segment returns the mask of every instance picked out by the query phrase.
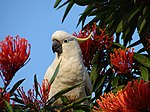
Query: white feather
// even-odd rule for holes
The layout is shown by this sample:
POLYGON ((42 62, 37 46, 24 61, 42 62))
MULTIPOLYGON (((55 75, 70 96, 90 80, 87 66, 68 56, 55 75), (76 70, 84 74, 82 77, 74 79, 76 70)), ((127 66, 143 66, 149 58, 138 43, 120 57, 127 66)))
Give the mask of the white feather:
MULTIPOLYGON (((62 47, 63 51, 59 57, 56 53, 56 56, 53 62, 47 70, 45 75, 44 78, 50 80, 57 66, 61 59, 61 61, 59 71, 56 78, 51 86, 51 88, 49 96, 50 98, 54 95, 61 90, 65 88, 70 87, 83 81, 85 83, 80 86, 67 93, 66 96, 73 98, 75 98, 75 100, 80 98, 86 96, 86 94, 85 87, 88 92, 89 95, 91 92, 92 86, 91 81, 88 74, 86 69, 82 61, 82 57, 81 50, 77 41, 75 37, 63 31, 56 31, 52 36, 52 40, 56 39, 62 43, 62 47), (68 39, 68 43, 63 43, 64 38, 65 39, 68 39)), ((72 100, 71 98, 70 100, 72 100)))

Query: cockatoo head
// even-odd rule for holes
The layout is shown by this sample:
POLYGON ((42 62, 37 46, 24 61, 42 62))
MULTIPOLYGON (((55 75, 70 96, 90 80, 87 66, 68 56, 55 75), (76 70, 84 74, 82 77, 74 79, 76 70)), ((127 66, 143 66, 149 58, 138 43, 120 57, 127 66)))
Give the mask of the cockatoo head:
POLYGON ((63 50, 66 51, 69 51, 70 48, 70 50, 75 48, 75 44, 79 44, 78 43, 77 41, 82 42, 88 40, 91 36, 92 34, 86 38, 83 39, 79 38, 76 37, 64 31, 59 30, 59 31, 54 32, 52 35, 52 43, 53 41, 52 45, 52 49, 55 54, 55 52, 58 53, 59 56, 62 52, 63 54, 63 50), (63 49, 68 49, 66 50, 63 49))

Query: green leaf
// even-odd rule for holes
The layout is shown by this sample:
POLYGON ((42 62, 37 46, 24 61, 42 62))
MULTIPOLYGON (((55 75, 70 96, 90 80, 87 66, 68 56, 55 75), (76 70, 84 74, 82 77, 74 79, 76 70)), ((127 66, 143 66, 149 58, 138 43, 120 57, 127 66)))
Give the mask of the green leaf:
POLYGON ((147 58, 147 57, 143 55, 138 53, 134 53, 134 54, 133 58, 146 67, 150 68, 150 58, 147 58))
POLYGON ((105 80, 107 75, 106 74, 102 77, 101 81, 97 84, 95 88, 93 88, 93 91, 96 91, 99 87, 100 89, 100 87, 103 83, 105 80))
POLYGON ((112 42, 111 43, 111 44, 119 47, 123 49, 125 49, 127 48, 122 45, 118 43, 112 42))
POLYGON ((128 22, 130 22, 135 15, 139 12, 140 8, 138 7, 139 8, 135 7, 136 8, 132 10, 129 18, 128 17, 128 22))
POLYGON ((117 33, 119 33, 123 31, 123 20, 121 20, 117 27, 116 32, 117 33))
POLYGON ((110 13, 105 21, 107 23, 112 20, 112 19, 114 15, 114 13, 110 13))
POLYGON ((97 52, 93 58, 92 61, 92 66, 93 64, 92 69, 90 75, 90 80, 91 78, 93 85, 92 83, 94 89, 95 85, 97 79, 99 75, 99 70, 100 72, 101 67, 97 65, 98 59, 99 61, 100 53, 101 52, 97 52))
POLYGON ((140 34, 144 27, 146 23, 146 19, 144 18, 141 24, 140 23, 139 34, 140 34))
POLYGON ((125 85, 122 85, 118 86, 114 89, 111 91, 114 93, 116 93, 125 87, 125 85))
POLYGON ((118 84, 119 76, 117 75, 111 83, 112 84, 112 88, 115 88, 118 84))
POLYGON ((121 18, 120 22, 117 27, 116 32, 119 33, 125 31, 127 32, 125 33, 130 32, 130 30, 128 26, 132 23, 136 23, 134 21, 134 18, 139 18, 135 16, 137 15, 136 14, 139 12, 139 8, 135 7, 132 11, 128 13, 123 15, 122 20, 121 18), (132 19, 133 21, 131 21, 132 19), (127 29, 127 30, 126 31, 126 29, 127 29))
POLYGON ((64 94, 79 86, 84 82, 82 82, 80 83, 68 88, 66 88, 60 91, 51 98, 48 102, 48 104, 52 104, 53 103, 64 94))
POLYGON ((62 61, 60 61, 56 68, 56 69, 50 81, 50 84, 52 84, 57 75, 59 71, 60 63, 62 61))
POLYGON ((57 9, 58 10, 59 9, 68 3, 69 3, 69 0, 67 0, 67 1, 60 5, 57 9))
POLYGON ((31 112, 39 112, 39 111, 35 105, 34 103, 28 102, 30 103, 26 104, 27 107, 33 111, 31 112))
POLYGON ((99 72, 98 67, 97 65, 93 65, 90 75, 90 79, 92 80, 93 86, 93 88, 95 84, 98 76, 99 75, 98 70, 99 72))
POLYGON ((78 105, 86 100, 90 99, 92 97, 90 96, 86 96, 88 97, 84 97, 78 100, 77 100, 74 102, 70 104, 69 104, 62 109, 61 111, 64 111, 70 108, 72 108, 78 106, 78 105))
POLYGON ((34 75, 34 83, 36 95, 36 99, 38 95, 39 93, 38 88, 38 84, 36 75, 34 75))
POLYGON ((88 5, 89 2, 91 2, 91 0, 73 0, 74 2, 75 3, 80 6, 83 6, 88 5))
POLYGON ((143 15, 145 15, 148 8, 147 7, 146 5, 145 8, 143 10, 143 15))
POLYGON ((150 80, 149 79, 149 73, 147 68, 145 67, 140 66, 142 67, 140 67, 141 73, 141 78, 145 80, 146 81, 150 80))
POLYGON ((14 92, 20 85, 25 79, 25 78, 20 80, 16 83, 15 84, 9 92, 11 94, 11 96, 14 92))
POLYGON ((86 111, 80 110, 76 110, 73 112, 84 112, 86 111))
POLYGON ((146 51, 146 49, 144 48, 142 48, 138 50, 137 53, 141 53, 146 51))
POLYGON ((9 102, 8 102, 4 99, 3 98, 4 102, 7 112, 13 112, 13 110, 9 102))
POLYGON ((55 8, 59 5, 62 0, 56 0, 55 5, 54 3, 54 8, 55 8))
POLYGON ((120 34, 122 33, 116 33, 116 38, 115 43, 120 43, 120 34))
POLYGON ((60 97, 63 105, 67 104, 69 101, 66 96, 62 96, 60 97))
MULTIPOLYGON (((62 108, 62 106, 58 105, 53 105, 55 106, 49 105, 45 105, 44 108, 42 108, 40 112, 56 112, 56 109, 59 110, 63 109, 62 108)), ((57 111, 59 112, 61 111, 57 111)))
POLYGON ((139 38, 139 40, 129 45, 128 48, 136 46, 140 44, 141 44, 141 40, 139 38))
POLYGON ((10 99, 18 103, 23 104, 25 103, 20 99, 18 98, 12 98, 10 99))
POLYGON ((78 21, 77 26, 81 23, 82 20, 82 28, 84 25, 84 21, 85 23, 86 18, 88 15, 94 8, 94 7, 90 5, 86 7, 86 8, 80 17, 78 21))
POLYGON ((62 19, 62 23, 63 23, 70 10, 74 4, 73 0, 72 2, 71 0, 67 7, 65 11, 64 15, 62 19))

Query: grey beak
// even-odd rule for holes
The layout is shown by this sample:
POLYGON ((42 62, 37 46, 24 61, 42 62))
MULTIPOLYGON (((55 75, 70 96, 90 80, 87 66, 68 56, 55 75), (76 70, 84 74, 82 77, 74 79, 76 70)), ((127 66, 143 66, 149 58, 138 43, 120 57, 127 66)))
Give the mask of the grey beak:
POLYGON ((52 47, 53 53, 57 52, 58 54, 62 53, 62 46, 60 42, 56 40, 53 40, 52 47))

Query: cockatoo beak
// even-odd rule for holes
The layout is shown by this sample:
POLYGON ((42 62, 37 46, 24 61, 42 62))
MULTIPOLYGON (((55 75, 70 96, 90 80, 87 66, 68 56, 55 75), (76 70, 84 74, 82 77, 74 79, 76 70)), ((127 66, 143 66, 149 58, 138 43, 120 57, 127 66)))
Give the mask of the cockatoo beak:
POLYGON ((89 36, 85 38, 76 38, 78 42, 83 42, 91 38, 93 34, 93 32, 91 32, 89 36))
POLYGON ((60 42, 56 40, 53 40, 52 47, 53 53, 58 52, 56 53, 61 54, 62 52, 62 46, 60 42))

